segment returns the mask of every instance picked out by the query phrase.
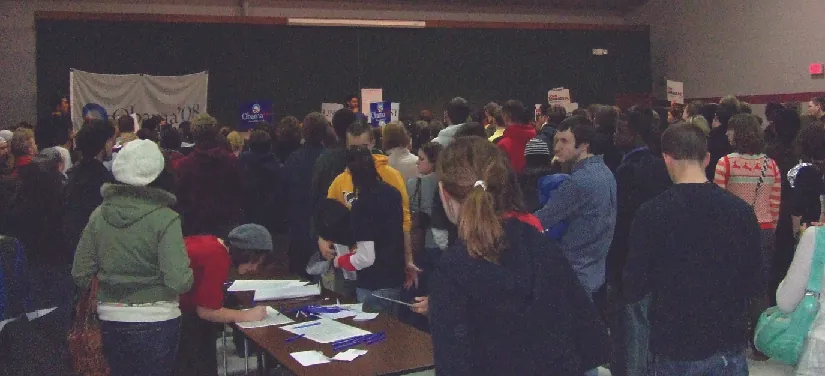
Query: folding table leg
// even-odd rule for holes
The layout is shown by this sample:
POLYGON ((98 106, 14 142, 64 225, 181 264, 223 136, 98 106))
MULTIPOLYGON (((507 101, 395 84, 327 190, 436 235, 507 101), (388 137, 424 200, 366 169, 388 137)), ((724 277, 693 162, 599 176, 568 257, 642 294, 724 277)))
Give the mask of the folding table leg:
POLYGON ((221 333, 223 345, 223 376, 227 376, 228 374, 227 363, 227 350, 226 329, 226 324, 221 332, 221 333))
POLYGON ((245 375, 249 375, 249 364, 248 359, 249 355, 248 348, 248 338, 244 335, 244 351, 245 371, 245 375))

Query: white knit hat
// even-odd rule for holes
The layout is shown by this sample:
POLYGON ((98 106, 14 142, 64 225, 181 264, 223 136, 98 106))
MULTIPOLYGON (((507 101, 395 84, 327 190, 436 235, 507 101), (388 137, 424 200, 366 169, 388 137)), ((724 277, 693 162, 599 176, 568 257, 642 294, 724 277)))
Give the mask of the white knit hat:
POLYGON ((2 139, 8 142, 13 138, 13 132, 9 130, 0 130, 0 139, 2 139))
POLYGON ((149 140, 135 140, 127 143, 119 152, 113 162, 112 168, 112 172, 116 180, 122 183, 135 186, 145 186, 153 182, 161 173, 165 166, 165 160, 160 150, 156 144, 149 140))

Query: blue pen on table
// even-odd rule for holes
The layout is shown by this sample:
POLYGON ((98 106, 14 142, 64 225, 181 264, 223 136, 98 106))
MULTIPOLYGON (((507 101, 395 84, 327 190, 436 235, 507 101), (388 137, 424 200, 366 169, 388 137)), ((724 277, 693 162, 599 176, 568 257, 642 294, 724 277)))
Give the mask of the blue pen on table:
POLYGON ((309 327, 319 325, 322 323, 318 321, 316 321, 308 324, 302 325, 295 327, 290 328, 292 329, 300 329, 309 327))
POLYGON ((385 339, 386 339, 386 334, 383 332, 382 332, 373 338, 367 340, 366 343, 367 345, 371 345, 375 343, 379 342, 385 339))
POLYGON ((285 342, 291 342, 301 338, 305 337, 305 334, 301 334, 299 335, 295 335, 297 336, 290 337, 285 340, 285 342))

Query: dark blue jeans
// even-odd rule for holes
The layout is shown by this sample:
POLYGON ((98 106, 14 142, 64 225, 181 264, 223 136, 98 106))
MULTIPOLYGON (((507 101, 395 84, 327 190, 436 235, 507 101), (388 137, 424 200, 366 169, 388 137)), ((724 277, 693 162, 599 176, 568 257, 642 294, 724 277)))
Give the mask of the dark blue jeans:
POLYGON ((142 322, 138 323, 101 321, 102 349, 105 357, 111 369, 111 374, 121 376, 172 376, 180 337, 181 323, 179 318, 161 322, 142 322))
POLYGON ((656 357, 654 362, 652 376, 748 376, 749 372, 744 350, 738 351, 726 351, 720 352, 702 360, 694 361, 677 361, 671 360, 661 357, 656 357))

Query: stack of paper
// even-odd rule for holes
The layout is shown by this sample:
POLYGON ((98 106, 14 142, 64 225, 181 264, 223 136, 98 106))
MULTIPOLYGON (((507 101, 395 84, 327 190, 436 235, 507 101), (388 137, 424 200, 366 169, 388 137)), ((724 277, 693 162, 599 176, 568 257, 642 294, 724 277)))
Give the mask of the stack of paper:
POLYGON ((256 289, 253 300, 256 301, 272 300, 287 299, 307 297, 320 295, 321 291, 320 284, 318 285, 296 286, 290 286, 274 288, 260 289, 256 289))
POLYGON ((266 307, 267 313, 267 317, 260 321, 248 322, 241 322, 237 324, 240 328, 245 328, 245 329, 279 325, 292 323, 295 321, 280 313, 272 307, 266 307))
POLYGON ((226 290, 230 292, 243 291, 251 291, 298 286, 303 286, 309 284, 306 282, 295 280, 237 280, 226 290))
POLYGON ((307 338, 316 342, 325 344, 353 337, 371 334, 371 332, 364 330, 329 319, 322 318, 313 322, 318 324, 306 327, 307 323, 302 323, 284 326, 280 328, 297 335, 303 335, 307 338))

